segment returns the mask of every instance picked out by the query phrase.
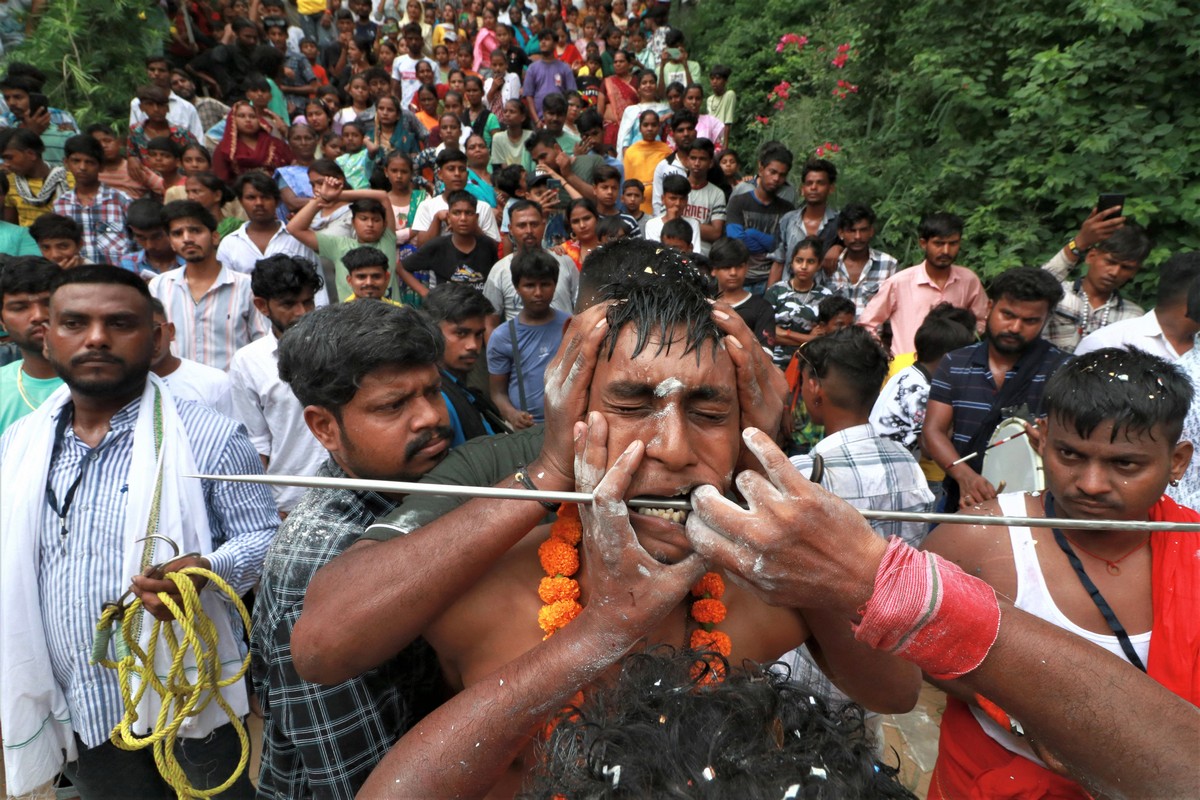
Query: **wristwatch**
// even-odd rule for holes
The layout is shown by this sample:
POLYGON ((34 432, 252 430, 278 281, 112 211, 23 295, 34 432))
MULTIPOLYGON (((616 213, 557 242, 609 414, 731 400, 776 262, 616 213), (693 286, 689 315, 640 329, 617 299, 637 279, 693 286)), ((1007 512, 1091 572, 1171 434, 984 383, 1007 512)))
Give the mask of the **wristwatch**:
POLYGON ((1067 245, 1067 249, 1076 259, 1080 259, 1084 256, 1082 250, 1078 247, 1076 239, 1072 238, 1067 245))

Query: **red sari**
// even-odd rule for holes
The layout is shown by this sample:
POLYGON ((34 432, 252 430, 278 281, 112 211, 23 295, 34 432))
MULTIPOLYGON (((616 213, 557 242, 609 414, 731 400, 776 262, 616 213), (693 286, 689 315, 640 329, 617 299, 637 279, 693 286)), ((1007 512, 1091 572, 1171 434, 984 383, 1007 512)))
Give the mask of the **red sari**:
POLYGON ((637 90, 632 84, 614 75, 605 78, 603 82, 604 91, 607 98, 608 107, 612 109, 613 121, 605 121, 604 126, 604 143, 612 146, 616 145, 620 122, 626 108, 639 101, 637 90))
MULTIPOLYGON (((1076 783, 1006 749, 986 734, 964 702, 950 698, 941 722, 938 755, 928 797, 932 800, 983 800, 987 798, 1041 798, 1045 800, 1085 800, 1091 796, 1076 783)), ((1193 705, 1200 705, 1200 613, 1200 559, 1196 558, 1196 533, 1152 532, 1151 536, 1153 621, 1147 667, 1148 675, 1193 705)), ((1200 522, 1200 515, 1164 496, 1148 513, 1151 521, 1200 522)))
POLYGON ((258 170, 273 174, 274 170, 291 164, 294 160, 294 155, 286 142, 270 133, 270 126, 264 122, 253 147, 238 135, 233 113, 243 103, 235 103, 227 118, 224 134, 213 155, 213 173, 227 183, 231 183, 244 173, 258 170))

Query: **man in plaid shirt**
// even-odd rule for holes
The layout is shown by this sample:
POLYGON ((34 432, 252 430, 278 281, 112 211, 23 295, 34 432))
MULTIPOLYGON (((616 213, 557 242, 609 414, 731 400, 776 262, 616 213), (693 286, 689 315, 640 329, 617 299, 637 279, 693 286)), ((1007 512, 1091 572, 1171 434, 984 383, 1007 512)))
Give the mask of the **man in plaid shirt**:
POLYGON ((841 210, 837 223, 838 234, 844 245, 832 273, 819 273, 818 277, 837 294, 844 296, 854 302, 856 319, 861 316, 869 302, 879 290, 881 284, 897 271, 897 259, 886 253, 870 247, 875 231, 876 216, 871 208, 863 204, 849 204, 841 210))
POLYGON ((129 243, 126 234, 126 219, 130 198, 121 192, 110 188, 98 180, 104 153, 98 140, 89 135, 78 135, 67 140, 64 145, 66 168, 74 179, 74 188, 54 201, 53 206, 54 213, 73 219, 80 227, 82 235, 81 257, 91 262, 117 265, 129 251, 129 243))
MULTIPOLYGON (((292 634, 312 575, 359 538, 368 525, 397 507, 401 497, 333 489, 310 489, 280 527, 265 560, 251 633, 252 675, 265 720, 258 791, 260 798, 353 798, 377 763, 408 728, 441 699, 433 689, 441 675, 431 649, 420 639, 386 663, 335 686, 307 682, 298 676, 291 653, 292 634)), ((437 367, 443 342, 435 326, 417 311, 379 303, 352 303, 326 307, 305 315, 281 337, 278 349, 279 376, 295 391, 310 430, 330 455, 318 475, 416 481, 447 454, 451 435, 437 367)))
POLYGON ((1143 227, 1120 216, 1120 206, 1091 214, 1074 238, 1041 267, 1062 282, 1064 295, 1051 314, 1043 337, 1066 352, 1073 353, 1082 338, 1112 323, 1145 315, 1143 308, 1120 296, 1120 289, 1135 276, 1151 249, 1151 242, 1143 227), (1079 278, 1069 281, 1068 276, 1074 267, 1084 265, 1087 271, 1079 278))

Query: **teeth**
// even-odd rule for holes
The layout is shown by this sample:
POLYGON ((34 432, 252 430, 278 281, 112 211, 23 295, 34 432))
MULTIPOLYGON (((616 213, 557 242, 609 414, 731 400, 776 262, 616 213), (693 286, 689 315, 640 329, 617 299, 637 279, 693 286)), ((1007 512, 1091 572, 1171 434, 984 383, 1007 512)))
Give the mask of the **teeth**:
POLYGON ((685 523, 690 512, 678 510, 661 508, 647 508, 638 509, 637 513, 661 518, 665 520, 681 524, 685 523))

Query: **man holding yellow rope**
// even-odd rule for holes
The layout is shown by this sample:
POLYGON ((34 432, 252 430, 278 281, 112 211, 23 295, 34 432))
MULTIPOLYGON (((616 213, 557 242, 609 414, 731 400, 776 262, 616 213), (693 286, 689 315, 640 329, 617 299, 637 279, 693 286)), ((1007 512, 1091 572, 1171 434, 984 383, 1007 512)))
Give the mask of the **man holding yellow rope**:
MULTIPOLYGON (((128 750, 107 741, 126 713, 117 674, 90 663, 94 628, 102 607, 128 589, 145 605, 135 643, 146 648, 155 621, 172 619, 160 591, 182 606, 180 588, 161 576, 190 567, 203 567, 242 594, 254 584, 278 520, 269 491, 260 485, 203 483, 184 477, 199 472, 261 472, 261 463, 244 430, 227 418, 193 403, 175 400, 162 382, 148 372, 160 329, 153 326, 148 290, 135 274, 112 267, 90 266, 63 273, 52 288, 45 354, 66 384, 33 413, 9 429, 0 441, 0 469, 6 496, 0 519, 0 716, 9 792, 29 793, 64 770, 84 799, 111 797, 164 798, 174 796, 149 749, 128 750), (147 567, 172 559, 165 537, 183 553, 199 554, 174 559, 154 575, 147 567)), ((184 720, 170 753, 197 793, 227 783, 241 760, 238 734, 219 702, 184 720)), ((233 609, 212 591, 202 591, 186 605, 204 607, 223 679, 237 674, 245 657, 233 609)), ((159 698, 147 691, 137 704, 133 734, 145 735, 158 716, 159 698)), ((237 681, 221 690, 221 700, 236 718, 248 713, 244 683, 237 681)), ((254 792, 244 769, 222 797, 251 797, 254 792)), ((160 675, 168 671, 170 661, 158 661, 160 675)), ((184 680, 195 680, 195 671, 182 670, 184 680)))

